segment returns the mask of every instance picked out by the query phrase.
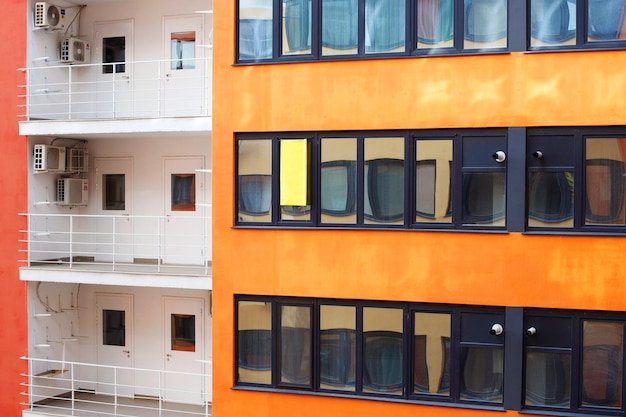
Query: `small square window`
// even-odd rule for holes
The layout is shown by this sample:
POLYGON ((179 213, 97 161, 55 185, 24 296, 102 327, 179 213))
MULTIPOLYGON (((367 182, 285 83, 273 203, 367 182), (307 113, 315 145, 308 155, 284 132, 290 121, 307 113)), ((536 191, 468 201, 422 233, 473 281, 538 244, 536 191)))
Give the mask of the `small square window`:
POLYGON ((114 346, 125 346, 125 311, 121 310, 102 310, 103 330, 103 345, 114 346))
POLYGON ((195 211, 195 182, 195 174, 171 174, 171 211, 195 211))
POLYGON ((195 315, 175 314, 171 314, 171 350, 182 351, 195 352, 196 339, 195 330, 195 315))

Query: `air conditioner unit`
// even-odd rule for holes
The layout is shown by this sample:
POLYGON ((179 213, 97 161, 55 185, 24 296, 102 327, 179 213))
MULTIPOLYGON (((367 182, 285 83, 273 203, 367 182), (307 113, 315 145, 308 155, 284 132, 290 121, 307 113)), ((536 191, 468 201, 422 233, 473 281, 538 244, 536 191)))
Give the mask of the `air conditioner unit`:
POLYGON ((57 202, 59 205, 70 206, 86 206, 88 203, 88 179, 66 178, 59 178, 57 181, 57 202))
POLYGON ((87 150, 83 148, 69 148, 67 152, 67 156, 66 171, 73 173, 83 173, 88 172, 89 154, 87 150))
POLYGON ((63 147, 39 144, 34 145, 33 164, 34 173, 45 172, 64 172, 66 163, 66 148, 63 147))
POLYGON ((90 60, 90 45, 86 40, 70 37, 65 37, 61 42, 61 50, 60 52, 61 62, 71 64, 73 63, 78 64, 88 63, 90 60))
POLYGON ((59 7, 46 2, 35 2, 34 21, 35 27, 55 29, 61 29, 65 27, 65 9, 59 7))

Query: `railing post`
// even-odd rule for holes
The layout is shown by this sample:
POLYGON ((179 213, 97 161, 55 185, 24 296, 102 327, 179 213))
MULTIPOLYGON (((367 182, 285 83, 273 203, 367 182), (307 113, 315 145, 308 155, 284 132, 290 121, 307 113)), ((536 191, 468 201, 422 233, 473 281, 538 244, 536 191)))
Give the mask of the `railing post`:
POLYGON ((74 366, 74 362, 70 363, 71 381, 71 415, 74 416, 75 410, 75 387, 74 366))
POLYGON ((32 361, 29 357, 28 360, 28 367, 29 371, 28 380, 29 407, 31 411, 34 409, 33 392, 33 383, 34 385, 33 376, 34 372, 33 369, 33 365, 32 361))
POLYGON ((117 372, 118 368, 114 367, 113 369, 114 373, 114 382, 113 380, 114 386, 114 416, 117 416, 118 400, 117 372))
POLYGON ((26 214, 27 218, 27 263, 30 268, 31 266, 31 254, 32 230, 32 218, 30 214, 26 214))
POLYGON ((72 269, 73 263, 73 222, 74 216, 70 214, 69 219, 69 223, 70 221, 69 228, 69 268, 72 269))
POLYGON ((115 257, 116 253, 115 247, 116 239, 116 216, 112 216, 112 268, 114 272, 116 269, 116 261, 115 257))
POLYGON ((26 121, 30 120, 30 107, 31 89, 30 76, 31 74, 29 69, 26 69, 25 73, 26 93, 26 121))
MULTIPOLYGON (((165 251, 163 247, 162 248, 161 233, 161 220, 158 216, 157 219, 157 271, 161 273, 161 267, 162 259, 165 255, 165 251)), ((165 217, 164 220, 162 221, 166 221, 165 217)))
POLYGON ((68 67, 68 120, 72 120, 72 66, 70 65, 66 67, 68 67))

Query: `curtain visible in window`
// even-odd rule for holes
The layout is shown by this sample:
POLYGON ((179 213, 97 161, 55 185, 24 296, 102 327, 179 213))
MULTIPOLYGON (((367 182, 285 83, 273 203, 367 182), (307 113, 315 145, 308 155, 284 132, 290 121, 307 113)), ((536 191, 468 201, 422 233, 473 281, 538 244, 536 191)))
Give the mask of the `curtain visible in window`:
POLYGON ((417 0, 417 9, 418 41, 427 44, 435 44, 452 40, 454 31, 454 13, 453 0, 417 0))
POLYGON ((588 37, 590 41, 597 40, 605 40, 626 39, 626 27, 625 23, 626 5, 626 0, 588 0, 588 37))
POLYGON ((576 25, 575 4, 567 0, 532 0, 530 12, 531 14, 531 36, 542 42, 549 43, 560 43, 565 41, 574 37, 576 32, 576 25))
POLYGON ((529 176, 529 185, 528 196, 529 202, 528 217, 542 222, 553 223, 560 222, 573 218, 574 181, 573 172, 542 172, 532 172, 529 176))
POLYGON ((507 0, 465 0, 465 17, 464 22, 465 38, 469 40, 480 42, 489 42, 507 37, 507 0))
POLYGON ((406 0, 365 0, 365 52, 374 52, 387 51, 405 45, 405 22, 406 0))
POLYGON ((239 210, 244 213, 252 215, 260 215, 269 213, 271 204, 271 175, 239 175, 239 210))
POLYGON ((349 49, 357 47, 358 27, 358 4, 357 0, 322 0, 322 45, 326 47, 337 49, 349 49))
POLYGON ((397 392, 402 390, 402 351, 403 347, 402 334, 400 333, 388 331, 373 331, 364 333, 364 350, 363 355, 364 359, 363 380, 364 389, 385 393, 397 392))
POLYGON ((461 398, 468 399, 477 399, 498 402, 502 400, 503 376, 503 352, 502 348, 463 348, 461 362, 462 371, 461 382, 461 398))
POLYGON ((191 174, 186 175, 184 174, 172 174, 171 206, 174 211, 179 205, 195 205, 195 175, 191 174))
POLYGON ((586 223, 617 224, 624 225, 624 189, 626 185, 624 175, 624 162, 610 159, 603 159, 587 159, 586 164, 586 223))
POLYGON ((502 172, 473 172, 463 174, 463 223, 491 223, 505 217, 505 207, 506 201, 505 192, 506 188, 505 179, 505 174, 502 172))
POLYGON ((343 216, 353 214, 355 210, 356 176, 356 164, 352 161, 330 161, 322 163, 321 172, 321 207, 322 213, 337 216, 343 216))
POLYGON ((528 352, 526 356, 526 394, 525 403, 528 405, 545 405, 563 407, 569 407, 570 403, 570 391, 571 357, 570 353, 554 352, 528 352))
POLYGON ((429 379, 427 357, 427 335, 415 335, 414 338, 413 365, 413 380, 414 390, 417 392, 422 392, 429 393, 429 379))
POLYGON ((239 19, 239 59, 264 59, 272 57, 272 19, 239 19))
POLYGON ((365 217, 371 220, 379 222, 395 222, 403 219, 404 215, 404 161, 399 159, 384 158, 366 161, 365 172, 365 217))
POLYGON ((196 36, 195 32, 180 32, 171 34, 171 69, 175 70, 186 69, 195 69, 195 41, 196 36))
POLYGON ((311 43, 311 25, 310 0, 283 0, 286 39, 287 39, 288 52, 300 51, 310 49, 311 43))
POLYGON ((320 383, 341 389, 343 387, 352 387, 354 390, 355 380, 355 338, 356 332, 352 329, 329 329, 320 331, 320 383))
POLYGON ((435 218, 436 184, 436 160, 423 160, 421 161, 416 161, 416 215, 428 218, 435 218))
POLYGON ((309 328, 287 327, 281 327, 281 378, 282 382, 288 382, 298 384, 310 384, 311 380, 311 332, 309 328))
POLYGON ((238 350, 238 366, 246 369, 257 370, 271 370, 271 364, 272 353, 271 330, 255 330, 239 330, 237 334, 238 342, 237 348, 238 350))

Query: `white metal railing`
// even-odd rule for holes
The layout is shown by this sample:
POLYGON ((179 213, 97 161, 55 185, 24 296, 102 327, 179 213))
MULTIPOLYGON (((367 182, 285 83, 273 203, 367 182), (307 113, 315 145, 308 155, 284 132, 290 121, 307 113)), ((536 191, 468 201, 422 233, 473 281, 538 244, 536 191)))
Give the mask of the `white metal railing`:
POLYGON ((19 95, 22 111, 19 116, 25 120, 94 120, 103 119, 211 116, 211 68, 212 58, 208 58, 195 58, 190 66, 187 62, 185 69, 175 69, 177 60, 158 60, 91 64, 53 65, 44 59, 42 66, 17 69, 25 73, 25 84, 17 86, 23 91, 19 95))
POLYGON ((61 266, 71 269, 97 271, 119 271, 132 272, 134 267, 137 272, 149 272, 185 275, 209 275, 211 262, 211 218, 204 216, 142 216, 118 215, 49 214, 21 213, 20 216, 27 216, 27 228, 20 231, 20 241, 25 247, 19 251, 27 256, 19 260, 27 267, 44 266, 61 266))
POLYGON ((25 399, 21 404, 30 411, 47 415, 88 415, 133 417, 149 415, 160 416, 210 416, 212 411, 211 406, 211 361, 197 361, 199 369, 208 368, 205 372, 194 373, 96 364, 25 357, 20 359, 28 361, 28 373, 20 375, 27 381, 20 384, 27 389, 21 393, 25 399), (167 384, 168 378, 185 379, 185 384, 167 384))

